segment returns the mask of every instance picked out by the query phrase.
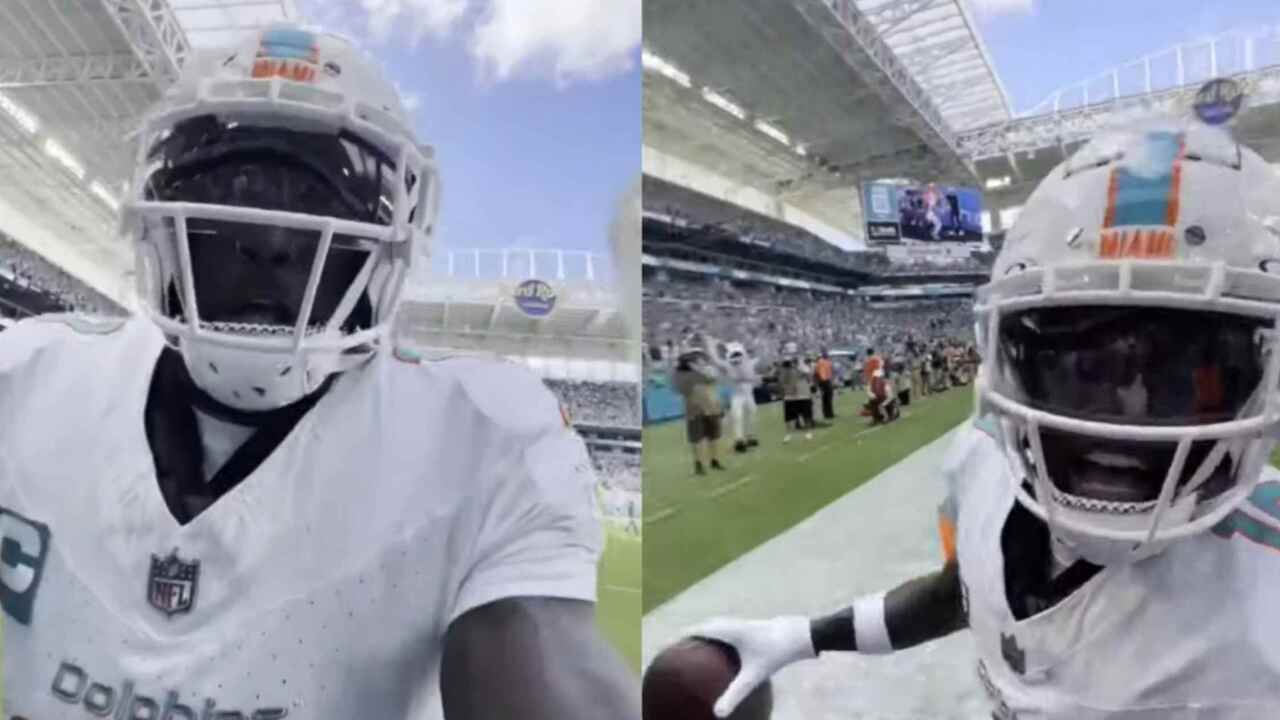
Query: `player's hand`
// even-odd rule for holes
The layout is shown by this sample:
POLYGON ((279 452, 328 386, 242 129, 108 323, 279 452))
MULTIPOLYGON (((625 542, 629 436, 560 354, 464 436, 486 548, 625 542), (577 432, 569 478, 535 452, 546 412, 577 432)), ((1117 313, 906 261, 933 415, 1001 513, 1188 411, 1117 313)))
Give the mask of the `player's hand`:
POLYGON ((737 675, 714 705, 714 713, 719 718, 727 718, 754 689, 784 667, 797 661, 817 657, 812 644, 809 619, 799 616, 786 616, 765 620, 715 619, 688 631, 685 635, 717 640, 732 645, 739 655, 741 667, 737 675))

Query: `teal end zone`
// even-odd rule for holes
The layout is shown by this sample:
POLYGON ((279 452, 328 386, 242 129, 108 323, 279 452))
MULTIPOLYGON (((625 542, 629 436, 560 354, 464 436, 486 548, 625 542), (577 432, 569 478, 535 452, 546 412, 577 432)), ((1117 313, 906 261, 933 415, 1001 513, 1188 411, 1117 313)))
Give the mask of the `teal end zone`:
MULTIPOLYGON (((665 374, 655 374, 644 381, 642 395, 643 421, 645 425, 670 421, 684 417, 685 407, 683 398, 671 384, 665 374)), ((721 384, 718 389, 723 409, 728 412, 732 395, 732 387, 726 384, 721 384)))

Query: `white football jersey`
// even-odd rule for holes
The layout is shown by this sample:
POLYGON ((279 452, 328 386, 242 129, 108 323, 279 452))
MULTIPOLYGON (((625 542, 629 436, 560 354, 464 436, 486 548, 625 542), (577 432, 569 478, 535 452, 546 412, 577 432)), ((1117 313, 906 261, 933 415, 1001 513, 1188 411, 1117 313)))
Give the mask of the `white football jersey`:
POLYGON ((733 385, 736 393, 751 393, 758 380, 758 374, 756 368, 756 359, 751 357, 743 357, 738 364, 725 363, 726 373, 733 385))
POLYGON ((1209 532, 1171 544, 1162 554, 1129 566, 1104 568, 1054 607, 1020 621, 1013 617, 1007 600, 1000 535, 1015 500, 1006 459, 994 437, 994 422, 981 419, 964 427, 949 450, 943 469, 951 492, 947 506, 956 512, 956 549, 969 623, 979 651, 979 677, 993 698, 997 718, 1075 720, 1262 719, 1280 717, 1280 473, 1270 466, 1250 501, 1209 532))
POLYGON ((513 364, 461 358, 427 362, 387 352, 341 377, 254 472, 185 527, 174 520, 160 492, 143 420, 149 385, 163 339, 145 319, 80 329, 48 320, 22 322, 0 336, 0 611, 3 622, 3 718, 137 720, 400 719, 438 712, 438 674, 446 628, 461 613, 513 595, 594 600, 603 537, 596 508, 594 472, 581 439, 565 424, 555 399, 537 379, 513 364))

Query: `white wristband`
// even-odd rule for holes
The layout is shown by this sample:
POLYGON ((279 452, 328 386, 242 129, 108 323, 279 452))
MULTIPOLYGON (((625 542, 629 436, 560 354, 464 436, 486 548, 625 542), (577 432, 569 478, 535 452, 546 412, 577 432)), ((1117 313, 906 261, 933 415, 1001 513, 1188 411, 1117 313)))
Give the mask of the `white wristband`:
POLYGON ((885 619, 885 592, 865 596, 854 601, 852 607, 855 638, 857 652, 863 654, 885 654, 893 652, 885 619))

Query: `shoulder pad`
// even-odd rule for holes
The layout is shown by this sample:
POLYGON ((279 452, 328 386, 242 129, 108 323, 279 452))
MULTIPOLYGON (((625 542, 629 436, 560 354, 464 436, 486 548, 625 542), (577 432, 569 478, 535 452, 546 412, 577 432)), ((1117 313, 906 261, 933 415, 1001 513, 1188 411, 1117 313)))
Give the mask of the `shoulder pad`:
POLYGON ((475 408, 498 425, 518 434, 538 434, 547 430, 567 425, 566 418, 556 397, 539 377, 523 366, 503 360, 460 357, 440 362, 437 367, 442 371, 454 376, 475 408))
POLYGON ((942 466, 944 473, 950 474, 958 471, 981 444, 991 441, 999 444, 999 433, 998 424, 994 416, 986 416, 974 417, 962 424, 949 443, 942 461, 942 466))
POLYGON ((412 348, 404 346, 396 346, 393 351, 394 358, 399 361, 410 364, 421 364, 422 360, 422 356, 420 352, 412 348))
POLYGON ((1000 426, 995 416, 991 414, 987 414, 981 416, 975 417, 972 422, 974 428, 987 435, 995 440, 999 440, 1000 426))
POLYGON ((1262 471, 1260 480, 1245 502, 1260 511, 1254 517, 1260 522, 1264 522, 1274 528, 1280 529, 1280 470, 1270 465, 1265 465, 1262 471))
POLYGON ((29 362, 37 355, 48 348, 55 346, 73 334, 69 329, 57 323, 45 322, 37 318, 28 318, 17 323, 0 333, 0 373, 20 367, 29 362))
POLYGON ((455 350, 431 348, 419 348, 407 345, 396 345, 391 352, 392 357, 399 362, 412 365, 424 365, 446 360, 463 359, 483 359, 492 360, 496 357, 491 354, 463 352, 455 350))
POLYGON ((124 328, 128 321, 128 317, 90 316, 74 313, 53 313, 37 316, 33 319, 35 322, 62 325, 68 327, 77 333, 91 335, 105 335, 114 333, 124 328))

